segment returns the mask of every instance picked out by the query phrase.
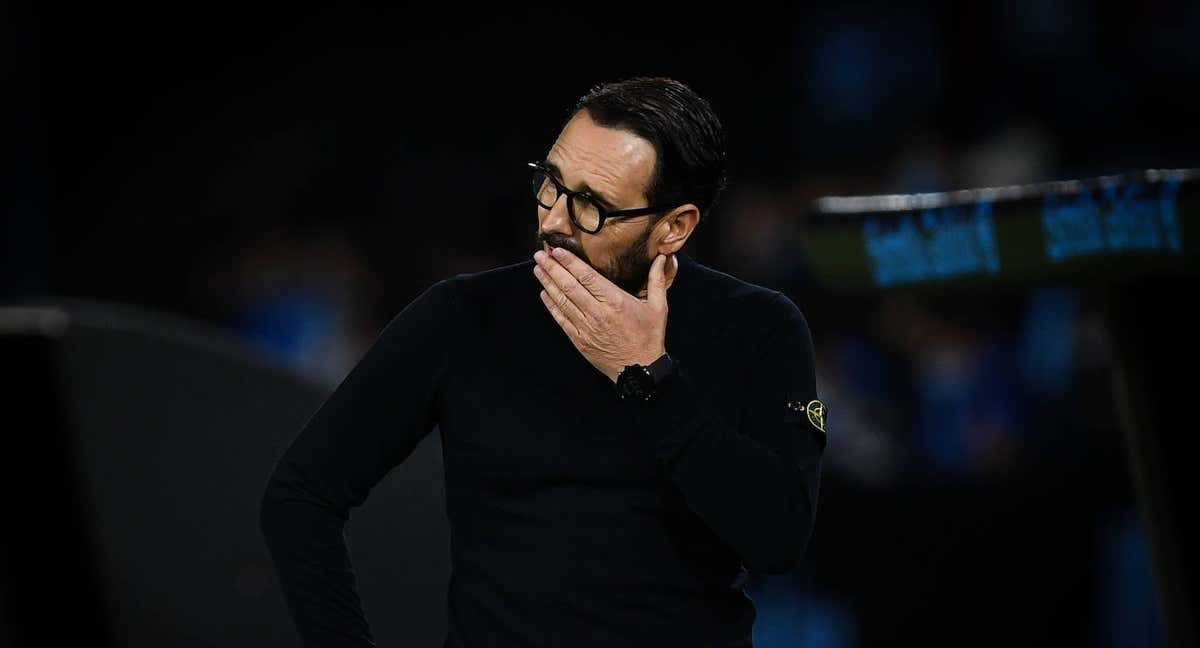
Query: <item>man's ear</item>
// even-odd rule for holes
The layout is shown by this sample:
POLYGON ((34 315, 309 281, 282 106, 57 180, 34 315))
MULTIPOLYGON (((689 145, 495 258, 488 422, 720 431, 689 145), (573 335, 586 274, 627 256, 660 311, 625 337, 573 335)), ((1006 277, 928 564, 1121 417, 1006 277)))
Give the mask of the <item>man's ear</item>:
POLYGON ((670 255, 676 253, 682 248, 698 224, 700 217, 699 209, 696 205, 688 203, 675 208, 660 220, 655 227, 662 230, 656 250, 659 254, 670 255))

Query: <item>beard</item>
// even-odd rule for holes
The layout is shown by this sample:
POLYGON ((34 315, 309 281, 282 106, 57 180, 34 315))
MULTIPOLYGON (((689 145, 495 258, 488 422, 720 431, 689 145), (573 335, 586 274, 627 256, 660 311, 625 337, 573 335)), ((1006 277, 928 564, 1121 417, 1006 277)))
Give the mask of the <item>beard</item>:
POLYGON ((561 247, 567 249, 625 292, 635 296, 646 286, 650 269, 654 260, 648 257, 648 241, 653 226, 652 222, 643 231, 636 240, 617 253, 610 267, 598 267, 575 242, 559 233, 536 234, 536 250, 543 250, 543 243, 553 247, 561 247))

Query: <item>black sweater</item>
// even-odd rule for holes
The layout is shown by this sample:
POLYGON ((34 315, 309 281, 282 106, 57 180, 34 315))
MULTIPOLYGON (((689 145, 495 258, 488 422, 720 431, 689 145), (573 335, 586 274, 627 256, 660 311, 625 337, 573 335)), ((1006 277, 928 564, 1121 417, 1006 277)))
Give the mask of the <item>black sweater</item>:
POLYGON ((804 407, 817 398, 812 341, 806 320, 788 296, 711 269, 680 253, 677 274, 666 295, 669 308, 665 347, 678 364, 660 399, 650 404, 619 400, 611 381, 586 361, 542 304, 533 260, 438 281, 401 311, 302 430, 275 467, 262 500, 261 524, 288 607, 307 646, 373 646, 342 531, 352 508, 363 504, 372 488, 437 425, 441 433, 452 566, 447 603, 447 646, 473 648, 508 646, 750 646, 755 609, 743 586, 748 571, 779 574, 798 564, 813 528, 825 434, 804 407))

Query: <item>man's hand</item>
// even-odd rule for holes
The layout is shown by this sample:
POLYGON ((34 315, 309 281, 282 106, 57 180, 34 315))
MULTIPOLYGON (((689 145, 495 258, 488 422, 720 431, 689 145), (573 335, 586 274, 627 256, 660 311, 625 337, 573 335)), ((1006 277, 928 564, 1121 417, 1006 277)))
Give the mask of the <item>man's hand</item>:
POLYGON ((612 283, 593 268, 564 248, 554 248, 555 257, 539 250, 534 256, 534 273, 545 288, 539 295, 555 320, 586 359, 614 383, 625 366, 632 364, 648 365, 664 353, 667 312, 666 290, 678 267, 674 256, 658 255, 651 266, 645 299, 631 295, 612 283))

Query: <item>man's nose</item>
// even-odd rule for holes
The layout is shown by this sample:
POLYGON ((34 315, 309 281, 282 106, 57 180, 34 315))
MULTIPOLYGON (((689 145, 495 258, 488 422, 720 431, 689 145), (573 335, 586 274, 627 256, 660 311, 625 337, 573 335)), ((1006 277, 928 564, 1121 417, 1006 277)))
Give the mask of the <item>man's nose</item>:
POLYGON ((568 211, 567 202, 568 198, 565 196, 560 196, 549 210, 540 210, 544 212, 541 222, 541 230, 544 232, 556 232, 569 237, 573 236, 573 225, 568 211))

